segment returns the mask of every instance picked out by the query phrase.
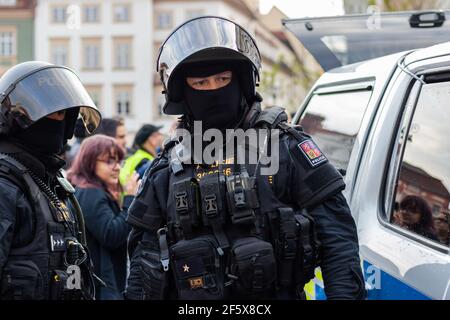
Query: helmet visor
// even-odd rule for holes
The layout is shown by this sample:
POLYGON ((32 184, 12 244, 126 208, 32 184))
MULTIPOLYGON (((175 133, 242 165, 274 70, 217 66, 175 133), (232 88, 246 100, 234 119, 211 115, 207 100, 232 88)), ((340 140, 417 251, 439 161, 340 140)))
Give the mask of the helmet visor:
POLYGON ((207 55, 201 57, 203 61, 208 59, 215 60, 227 59, 221 55, 218 53, 224 50, 218 50, 214 52, 214 48, 221 49, 229 49, 230 54, 229 58, 234 59, 238 57, 249 60, 259 73, 261 66, 261 61, 260 54, 255 42, 248 32, 238 25, 226 19, 217 17, 201 17, 189 21, 179 27, 170 35, 162 46, 157 63, 157 70, 160 74, 163 83, 167 86, 167 80, 178 65, 194 54, 209 49, 207 55))
POLYGON ((101 117, 99 111, 76 75, 71 70, 61 67, 49 67, 35 72, 16 83, 13 90, 8 94, 7 98, 9 102, 10 111, 21 127, 25 129, 38 120, 55 112, 77 107, 80 109, 80 115, 87 130, 90 134, 98 127, 101 117))

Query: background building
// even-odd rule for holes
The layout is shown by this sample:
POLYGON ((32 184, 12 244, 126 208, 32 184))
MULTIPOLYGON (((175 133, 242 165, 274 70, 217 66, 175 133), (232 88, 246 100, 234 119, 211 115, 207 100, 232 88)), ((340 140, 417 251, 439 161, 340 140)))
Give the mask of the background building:
POLYGON ((322 71, 315 61, 292 34, 282 26, 281 20, 288 17, 275 7, 266 15, 259 14, 259 0, 0 0, 0 73, 17 63, 29 60, 42 60, 70 67, 79 74, 81 80, 105 117, 123 117, 131 136, 144 123, 164 124, 166 132, 174 118, 162 114, 164 99, 159 78, 156 72, 156 61, 159 49, 163 41, 176 26, 191 18, 206 15, 214 15, 228 18, 240 24, 255 37, 260 49, 262 58, 262 74, 259 91, 264 97, 263 106, 284 106, 292 113, 297 109, 310 87, 322 71))
POLYGON ((76 1, 58 0, 39 0, 36 7, 35 30, 35 59, 49 61, 56 64, 62 64, 74 69, 78 74, 95 102, 106 117, 123 117, 127 128, 131 132, 135 132, 142 123, 150 121, 154 118, 152 106, 153 94, 150 73, 153 69, 152 44, 152 19, 153 15, 152 2, 148 0, 80 0, 76 1))
MULTIPOLYGON (((281 20, 287 16, 275 7, 266 15, 259 14, 259 0, 154 0, 154 55, 156 59, 160 46, 164 40, 174 28, 187 20, 198 16, 209 15, 221 16, 233 20, 242 26, 254 36, 258 44, 262 58, 262 74, 260 86, 258 90, 264 97, 263 106, 284 106, 291 112, 295 111, 302 101, 311 83, 320 75, 320 69, 313 59, 309 57, 297 39, 286 29, 282 26, 281 20), (303 72, 306 64, 306 69, 311 70, 311 81, 303 82, 305 78, 303 72)), ((161 109, 164 104, 164 97, 161 93, 162 89, 158 75, 154 71, 154 114, 164 118, 161 109)))
POLYGON ((0 0, 0 76, 9 68, 15 64, 33 59, 34 55, 34 35, 33 31, 34 27, 34 11, 35 1, 29 0, 0 0))

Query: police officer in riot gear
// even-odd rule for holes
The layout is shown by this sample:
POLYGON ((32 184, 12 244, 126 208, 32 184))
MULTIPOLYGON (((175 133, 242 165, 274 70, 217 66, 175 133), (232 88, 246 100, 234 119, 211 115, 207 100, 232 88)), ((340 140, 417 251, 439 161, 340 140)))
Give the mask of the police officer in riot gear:
MULTIPOLYGON (((279 130, 279 169, 274 175, 263 175, 259 163, 238 164, 235 149, 232 159, 220 160, 210 165, 188 161, 197 155, 187 157, 182 142, 190 137, 176 137, 166 143, 163 150, 145 173, 140 189, 129 211, 128 222, 134 227, 129 239, 131 266, 127 294, 128 299, 162 299, 169 298, 188 299, 269 298, 288 299, 305 298, 303 287, 313 276, 316 265, 321 267, 325 284, 325 291, 329 299, 364 299, 366 294, 360 265, 356 227, 345 199, 341 192, 345 187, 342 177, 329 162, 311 138, 298 127, 286 125, 286 115, 280 107, 262 111, 260 105, 262 99, 255 90, 258 81, 261 64, 259 51, 253 38, 242 28, 229 20, 218 17, 201 17, 186 22, 176 29, 162 45, 157 66, 166 94, 165 114, 181 114, 180 127, 195 135, 195 121, 202 121, 202 129, 240 129, 279 130)), ((223 149, 231 148, 226 142, 223 149)))
POLYGON ((64 161, 58 157, 67 141, 72 137, 76 120, 80 115, 88 132, 94 131, 100 121, 100 114, 76 75, 70 69, 38 61, 31 61, 16 65, 7 71, 0 80, 0 274, 0 299, 14 300, 63 299, 90 299, 94 297, 92 266, 86 244, 82 216, 73 194, 74 190, 61 173, 64 161), (79 210, 70 210, 69 207, 74 207, 79 210))

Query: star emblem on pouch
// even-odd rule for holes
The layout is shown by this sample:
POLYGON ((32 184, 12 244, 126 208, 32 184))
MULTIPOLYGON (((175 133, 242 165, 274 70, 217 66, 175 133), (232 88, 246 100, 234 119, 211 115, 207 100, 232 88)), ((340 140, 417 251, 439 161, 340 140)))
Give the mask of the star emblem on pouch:
POLYGON ((183 266, 183 272, 189 272, 190 267, 186 264, 183 266))

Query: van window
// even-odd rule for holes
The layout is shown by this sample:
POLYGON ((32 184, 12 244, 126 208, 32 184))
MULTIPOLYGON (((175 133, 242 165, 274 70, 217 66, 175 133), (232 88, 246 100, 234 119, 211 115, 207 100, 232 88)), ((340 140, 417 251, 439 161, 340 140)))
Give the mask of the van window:
POLYGON ((369 101, 372 91, 372 86, 366 86, 364 90, 344 91, 327 91, 330 93, 314 93, 301 117, 299 123, 303 128, 306 133, 310 134, 319 147, 333 165, 342 172, 346 171, 356 137, 359 131, 363 116, 369 101))
POLYGON ((450 134, 450 82, 443 82, 424 85, 421 91, 409 128, 407 136, 401 137, 406 143, 403 157, 400 167, 395 196, 395 203, 391 217, 391 222, 422 236, 449 246, 449 215, 450 193, 450 146, 449 142, 450 134))

